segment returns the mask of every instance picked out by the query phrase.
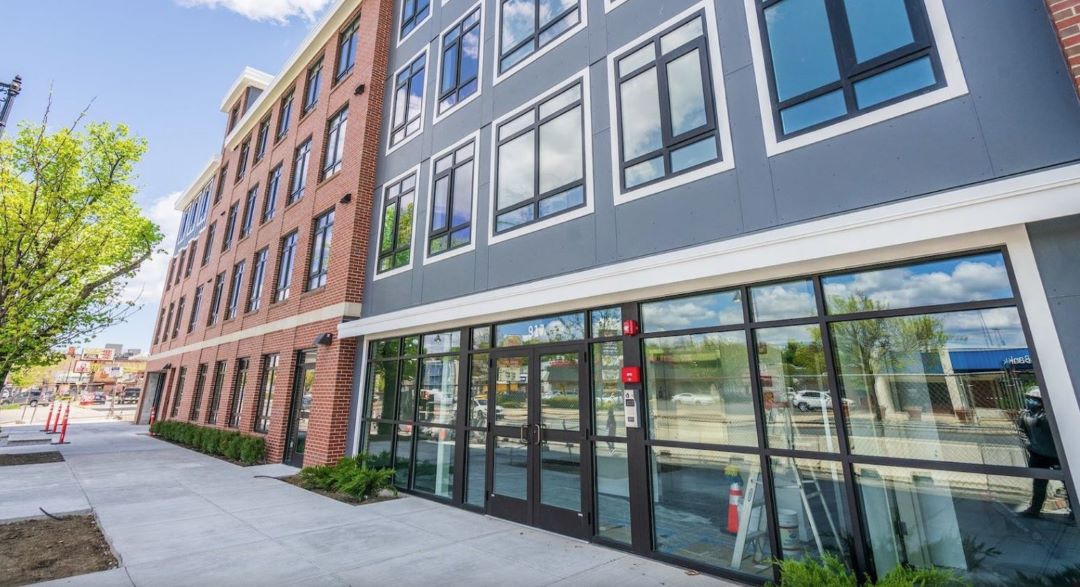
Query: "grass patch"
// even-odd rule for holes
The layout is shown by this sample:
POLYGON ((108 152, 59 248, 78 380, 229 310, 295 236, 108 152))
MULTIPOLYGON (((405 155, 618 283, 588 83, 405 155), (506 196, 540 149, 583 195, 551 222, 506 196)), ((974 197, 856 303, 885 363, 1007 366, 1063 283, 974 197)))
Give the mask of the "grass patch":
POLYGON ((35 519, 0 525, 0 575, 0 586, 20 585, 58 579, 116 568, 119 564, 102 534, 93 515, 64 517, 60 519, 35 519))

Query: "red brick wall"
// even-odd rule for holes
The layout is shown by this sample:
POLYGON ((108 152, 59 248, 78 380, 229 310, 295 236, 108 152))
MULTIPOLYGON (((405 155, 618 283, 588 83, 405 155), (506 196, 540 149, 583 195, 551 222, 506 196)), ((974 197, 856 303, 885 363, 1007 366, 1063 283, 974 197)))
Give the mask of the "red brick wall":
POLYGON ((1079 93, 1080 91, 1080 0, 1047 0, 1047 4, 1065 56, 1071 75, 1079 93))
MULTIPOLYGON (((185 296, 188 300, 179 335, 151 346, 153 355, 345 302, 362 302, 382 106, 394 4, 392 0, 364 0, 360 16, 357 58, 353 71, 334 83, 338 39, 335 33, 323 49, 323 83, 318 103, 309 113, 301 113, 307 63, 293 82, 295 89, 290 131, 279 141, 274 141, 279 112, 277 101, 271 105, 271 139, 265 157, 257 163, 250 161, 245 178, 235 181, 239 148, 222 151, 222 165, 229 168, 222 199, 210 208, 207 223, 218 222, 210 263, 201 265, 206 229, 198 237, 198 257, 192 274, 164 292, 161 302, 163 308, 185 296), (314 218, 331 209, 335 215, 327 286, 305 293, 314 218), (238 317, 206 327, 215 276, 223 271, 231 281, 233 265, 246 259, 238 317), (320 182, 328 119, 348 103, 349 111, 343 169, 333 176, 320 182), (220 252, 229 206, 239 201, 241 216, 247 191, 258 183, 259 190, 254 227, 250 235, 239 240, 239 218, 231 250, 220 252), (271 303, 281 236, 299 230, 290 298, 280 303, 271 303), (313 142, 304 198, 286 208, 294 149, 310 136, 313 142), (261 306, 256 312, 245 313, 255 253, 266 246, 269 250, 261 306), (269 172, 279 163, 284 164, 275 217, 266 224, 259 225, 269 172), (195 330, 189 334, 186 327, 195 287, 204 284, 203 303, 195 330), (341 203, 344 194, 351 194, 351 202, 341 203), (366 90, 357 96, 361 84, 366 90)), ((344 454, 357 342, 336 340, 338 318, 149 361, 148 371, 156 371, 171 363, 173 373, 183 366, 188 368, 183 398, 177 417, 186 420, 190 412, 198 364, 207 363, 207 376, 202 395, 204 404, 210 400, 215 361, 228 361, 216 426, 226 426, 237 358, 248 357, 250 362, 240 431, 249 432, 253 429, 263 354, 278 353, 279 360, 270 427, 267 437, 269 461, 279 461, 283 458, 288 412, 298 350, 312 349, 317 336, 327 332, 335 335, 332 345, 318 348, 306 463, 332 462, 344 454)), ((175 374, 167 380, 159 415, 169 417, 176 380, 175 374)), ((220 317, 224 317, 230 281, 226 282, 220 317)), ((205 404, 199 412, 203 424, 209 411, 205 404)), ((262 108, 252 116, 261 119, 267 112, 262 108)), ((256 125, 251 134, 254 154, 256 125)))

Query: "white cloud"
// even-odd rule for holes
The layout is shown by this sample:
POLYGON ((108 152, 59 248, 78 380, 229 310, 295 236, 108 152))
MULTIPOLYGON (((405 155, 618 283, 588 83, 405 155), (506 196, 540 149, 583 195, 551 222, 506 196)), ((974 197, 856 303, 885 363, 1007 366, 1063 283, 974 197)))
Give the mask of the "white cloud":
POLYGON ((224 8, 256 21, 271 21, 279 23, 284 23, 294 17, 298 16, 310 21, 314 20, 318 12, 330 4, 331 0, 176 0, 181 6, 197 7, 224 8))
POLYGON ((160 300, 168 270, 168 265, 172 249, 175 244, 181 216, 181 212, 175 209, 175 205, 182 192, 174 192, 156 200, 144 209, 144 215, 159 226, 165 237, 159 247, 167 252, 156 254, 141 267, 125 288, 124 298, 140 304, 148 303, 155 304, 160 300))

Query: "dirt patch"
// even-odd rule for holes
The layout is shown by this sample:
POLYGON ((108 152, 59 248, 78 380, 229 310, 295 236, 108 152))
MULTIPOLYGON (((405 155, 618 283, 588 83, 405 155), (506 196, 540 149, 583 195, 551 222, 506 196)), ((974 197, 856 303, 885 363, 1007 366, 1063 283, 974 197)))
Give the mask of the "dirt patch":
POLYGON ((100 530, 94 516, 72 516, 59 519, 36 519, 0 525, 0 570, 0 587, 21 585, 74 576, 116 568, 118 564, 100 530))
POLYGON ((61 453, 54 451, 49 451, 45 452, 41 452, 17 454, 0 454, 0 466, 13 466, 63 462, 64 459, 61 453))
POLYGON ((292 476, 280 478, 280 480, 314 493, 345 503, 353 505, 366 505, 398 499, 398 495, 374 497, 361 501, 350 495, 316 489, 310 489, 303 487, 300 483, 298 474, 292 476))

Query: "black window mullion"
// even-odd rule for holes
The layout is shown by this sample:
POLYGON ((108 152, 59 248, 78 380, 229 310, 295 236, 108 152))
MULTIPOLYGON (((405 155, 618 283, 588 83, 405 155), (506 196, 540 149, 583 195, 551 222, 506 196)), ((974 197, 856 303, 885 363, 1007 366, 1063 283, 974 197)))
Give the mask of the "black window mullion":
POLYGON ((847 113, 852 113, 858 110, 852 85, 851 76, 857 65, 850 27, 843 4, 843 0, 825 0, 825 7, 833 41, 834 53, 836 57, 841 86, 843 90, 847 113))

